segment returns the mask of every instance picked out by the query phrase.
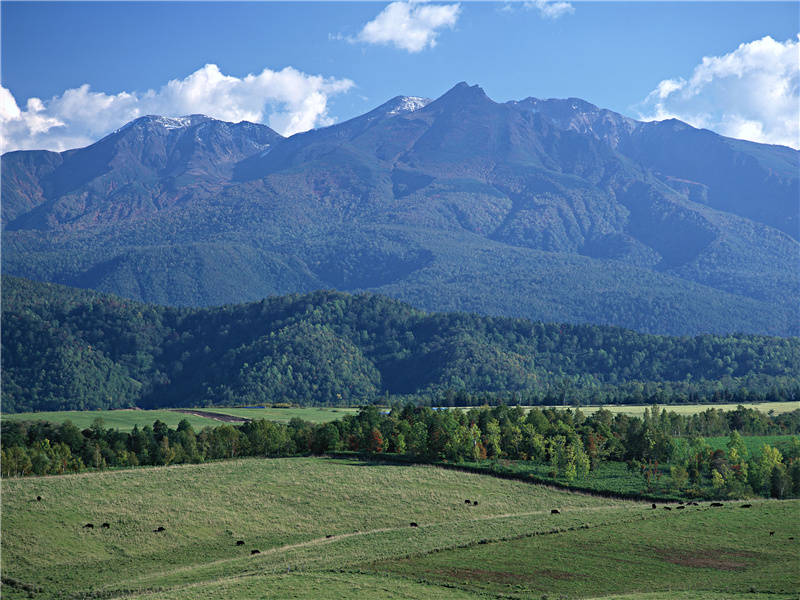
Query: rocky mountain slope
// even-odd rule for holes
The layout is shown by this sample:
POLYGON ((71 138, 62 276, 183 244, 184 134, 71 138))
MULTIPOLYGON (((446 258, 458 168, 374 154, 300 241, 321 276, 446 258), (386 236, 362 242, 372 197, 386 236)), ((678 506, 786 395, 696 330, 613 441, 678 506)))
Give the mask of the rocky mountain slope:
POLYGON ((735 140, 676 121, 641 123, 577 99, 494 103, 479 87, 460 83, 437 100, 401 96, 351 121, 285 138, 263 125, 222 122, 196 115, 177 119, 142 117, 86 148, 59 153, 40 151, 13 152, 2 156, 4 273, 107 291, 145 301, 178 305, 211 305, 324 288, 377 291, 431 310, 464 310, 553 321, 614 324, 649 332, 678 334, 738 331, 784 335, 800 333, 798 309, 798 151, 735 140))

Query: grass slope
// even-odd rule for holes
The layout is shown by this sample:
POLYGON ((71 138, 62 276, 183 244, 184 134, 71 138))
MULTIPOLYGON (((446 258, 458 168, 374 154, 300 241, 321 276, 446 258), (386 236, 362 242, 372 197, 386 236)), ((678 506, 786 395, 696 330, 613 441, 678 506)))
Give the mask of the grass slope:
POLYGON ((701 589, 734 593, 750 590, 784 594, 797 588, 797 576, 790 568, 798 550, 785 537, 797 532, 797 502, 758 502, 748 511, 730 507, 722 509, 652 510, 649 504, 586 496, 518 482, 424 466, 399 466, 342 460, 299 458, 267 460, 251 459, 216 463, 2 481, 3 598, 29 597, 26 589, 40 589, 33 597, 61 598, 100 597, 231 599, 261 597, 302 598, 425 598, 462 599, 503 596, 541 598, 543 592, 583 597, 641 591, 701 589), (718 549, 716 560, 731 562, 732 571, 672 563, 664 552, 687 547, 693 552, 718 549), (580 577, 542 576, 532 580, 526 572, 583 574, 603 584, 595 587, 580 577), (464 499, 478 500, 478 506, 464 504, 464 499), (92 530, 81 527, 86 521, 96 524, 92 530), (766 530, 780 531, 773 539, 766 530))
POLYGON ((797 519, 798 503, 761 501, 746 511, 733 502, 720 509, 692 507, 682 512, 671 511, 669 518, 648 519, 542 537, 535 537, 442 552, 396 561, 375 562, 371 568, 378 572, 391 572, 438 585, 452 585, 473 591, 519 597, 538 597, 543 593, 553 593, 572 598, 648 590, 664 592, 682 591, 742 594, 753 591, 790 595, 800 588, 800 576, 796 568, 800 524, 797 519))

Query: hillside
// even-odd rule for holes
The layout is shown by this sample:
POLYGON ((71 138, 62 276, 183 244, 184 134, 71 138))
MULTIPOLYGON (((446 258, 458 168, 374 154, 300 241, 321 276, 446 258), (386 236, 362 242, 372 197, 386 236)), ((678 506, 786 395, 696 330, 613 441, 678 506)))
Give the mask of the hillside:
POLYGON ((178 306, 208 306, 313 290, 370 291, 391 296, 426 310, 457 310, 559 322, 613 324, 645 332, 675 335, 742 332, 778 335, 800 334, 798 255, 798 151, 734 140, 675 121, 641 123, 576 99, 495 103, 478 87, 461 83, 436 100, 399 97, 351 121, 284 138, 263 125, 226 123, 198 115, 177 119, 142 117, 87 148, 58 153, 39 151, 14 152, 3 155, 3 273, 99 290, 138 300, 178 306))
POLYGON ((414 395, 427 402, 432 396, 460 403, 482 402, 481 393, 513 393, 524 403, 559 403, 576 399, 598 402, 675 402, 703 399, 719 402, 789 399, 800 391, 795 377, 800 368, 800 340, 748 335, 680 337, 656 336, 608 326, 551 324, 462 313, 426 313, 392 299, 369 294, 351 295, 329 291, 270 298, 253 303, 204 309, 180 309, 150 305, 92 292, 4 276, 2 283, 2 408, 4 412, 106 408, 255 404, 288 401, 304 404, 361 404, 386 395, 414 395))
POLYGON ((398 597, 473 600, 489 597, 511 597, 632 598, 639 600, 689 599, 716 600, 787 600, 796 596, 798 581, 796 565, 797 501, 754 501, 751 510, 739 510, 737 501, 715 510, 706 504, 681 511, 652 510, 649 503, 601 498, 487 476, 414 465, 398 466, 341 460, 293 458, 239 460, 161 468, 133 469, 52 477, 8 479, 3 480, 3 597, 185 599, 276 597, 350 599, 398 597), (628 595, 642 589, 644 579, 651 593, 628 595))

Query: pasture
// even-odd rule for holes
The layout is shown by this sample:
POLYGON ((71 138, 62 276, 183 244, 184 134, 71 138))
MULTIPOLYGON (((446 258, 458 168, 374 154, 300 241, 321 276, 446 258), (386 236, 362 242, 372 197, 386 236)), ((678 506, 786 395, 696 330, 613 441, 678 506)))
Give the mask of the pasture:
POLYGON ((772 600, 791 597, 800 584, 795 568, 799 537, 798 501, 755 501, 749 510, 730 502, 723 508, 691 507, 684 510, 653 510, 649 503, 602 498, 431 466, 378 464, 320 458, 246 459, 203 464, 2 480, 3 598, 127 597, 144 599, 289 597, 300 598, 427 598, 458 599, 496 597, 540 598, 547 594, 581 597, 608 596, 648 590, 652 594, 631 596, 629 600, 657 600, 676 590, 702 592, 685 598, 757 598, 767 592, 772 600), (706 553, 720 563, 709 564, 706 553))
POLYGON ((297 418, 314 423, 324 423, 337 420, 348 414, 358 414, 359 408, 298 407, 286 408, 232 408, 222 407, 203 409, 218 413, 251 419, 264 419, 276 422, 287 423, 293 418, 297 418))
MULTIPOLYGON (((130 431, 135 426, 152 425, 155 420, 160 420, 172 428, 176 427, 181 420, 187 419, 196 431, 208 426, 217 426, 222 423, 216 419, 165 409, 149 410, 127 409, 112 410, 82 411, 63 411, 2 414, 2 420, 26 420, 33 421, 40 420, 58 423, 62 423, 68 420, 81 429, 91 426, 92 422, 98 418, 103 419, 106 428, 115 428, 121 431, 130 431)), ((255 409, 217 408, 211 407, 198 410, 252 419, 264 419, 286 423, 296 417, 316 423, 326 422, 338 419, 347 414, 354 414, 359 409, 341 408, 267 408, 255 409)))

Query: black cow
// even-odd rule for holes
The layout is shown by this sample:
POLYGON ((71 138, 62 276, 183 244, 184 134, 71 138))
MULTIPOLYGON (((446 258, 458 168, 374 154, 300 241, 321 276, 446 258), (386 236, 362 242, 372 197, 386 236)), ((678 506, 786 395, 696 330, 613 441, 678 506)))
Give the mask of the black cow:
POLYGON ((82 527, 85 528, 90 529, 94 528, 94 527, 93 523, 87 523, 82 527))
POLYGON ((251 550, 251 555, 260 554, 260 550, 256 549, 252 549, 254 550, 251 550))
POLYGON ((38 501, 42 501, 42 497, 41 496, 37 496, 36 499, 38 501))
POLYGON ((467 499, 463 502, 468 505, 472 503, 471 502, 469 499, 467 499))
POLYGON ((685 506, 681 505, 680 505, 676 507, 676 510, 680 510, 685 509, 685 506))
POLYGON ((672 509, 672 508, 668 506, 666 506, 662 507, 666 510, 671 511, 672 509))
POLYGON ((713 502, 709 505, 712 507, 722 507, 724 506, 723 503, 717 502, 713 502))
POLYGON ((163 526, 159 526, 159 527, 153 530, 153 532, 161 532, 165 531, 165 528, 163 526))
POLYGON ((551 514, 560 514, 560 511, 557 509, 552 509, 551 512, 551 514))
POLYGON ((774 536, 775 532, 776 531, 770 531, 769 534, 770 536, 774 536))
POLYGON ((651 509, 656 509, 657 507, 658 506, 654 503, 653 502, 651 506, 653 508, 651 509))
POLYGON ((473 501, 473 506, 477 506, 478 505, 478 501, 473 501))
POLYGON ((106 529, 110 528, 110 524, 107 522, 103 522, 101 526, 102 528, 106 528, 106 529))
POLYGON ((418 525, 416 522, 415 522, 410 522, 410 527, 414 528, 419 526, 418 525))
POLYGON ((242 546, 246 543, 242 540, 237 540, 236 542, 236 546, 242 546))
POLYGON ((753 506, 750 504, 744 504, 739 507, 741 508, 750 508, 753 506))
POLYGON ((328 539, 329 539, 333 537, 333 535, 327 535, 325 536, 327 540, 328 539))

